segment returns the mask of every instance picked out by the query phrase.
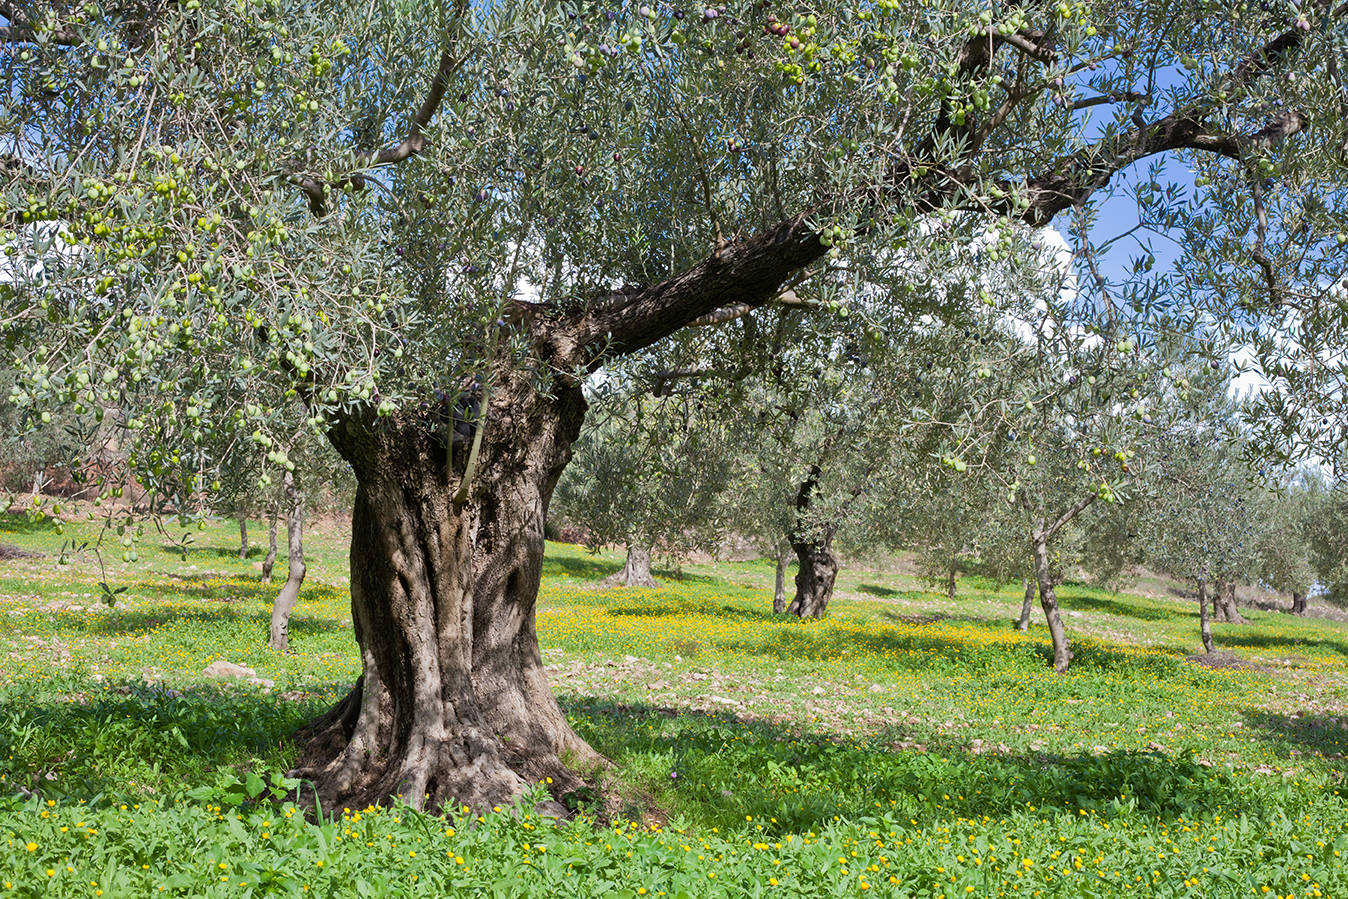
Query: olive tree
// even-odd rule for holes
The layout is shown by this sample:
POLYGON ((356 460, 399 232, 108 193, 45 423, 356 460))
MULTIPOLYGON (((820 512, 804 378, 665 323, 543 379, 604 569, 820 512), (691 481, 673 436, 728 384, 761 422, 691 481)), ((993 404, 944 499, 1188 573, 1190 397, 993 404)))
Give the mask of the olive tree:
POLYGON ((703 412, 702 403, 695 395, 668 395, 653 397, 629 385, 610 384, 601 398, 592 398, 592 417, 599 420, 584 431, 575 446, 574 457, 557 489, 557 500, 566 518, 586 528, 592 548, 615 542, 626 545, 626 562, 616 579, 628 587, 655 587, 650 565, 654 548, 676 556, 700 549, 714 549, 723 532, 717 500, 727 486, 730 472, 723 428, 703 412))
MULTIPOLYGON (((759 0, 702 8, 633 3, 365 3, 297 0, 60 2, 4 0, 0 40, 3 226, 6 252, 50 264, 1 286, 5 345, 20 380, 14 401, 40 418, 56 406, 112 406, 139 476, 206 492, 214 478, 198 445, 217 430, 237 431, 269 450, 271 470, 287 469, 264 384, 305 405, 308 422, 354 469, 351 602, 364 673, 348 697, 307 729, 298 768, 327 808, 402 798, 413 807, 507 802, 546 778, 560 795, 602 759, 574 732, 551 694, 538 652, 535 619, 546 509, 585 417, 584 379, 614 357, 640 352, 699 320, 752 316, 792 294, 827 304, 849 278, 893 286, 892 308, 905 311, 912 260, 946 259, 955 217, 982 217, 999 228, 998 253, 1013 251, 1015 223, 1043 226, 1070 209, 1088 224, 1092 196, 1138 162, 1216 156, 1256 171, 1267 162, 1311 191, 1341 174, 1342 117, 1333 95, 1344 8, 1324 0, 1237 14, 1221 4, 1056 3, 991 9, 961 0, 766 6, 759 0)), ((1299 230, 1297 208, 1253 203, 1234 187, 1170 209, 1178 220, 1214 208, 1234 228, 1270 223, 1259 251, 1276 266, 1324 237, 1299 230)), ((1088 299, 1117 311, 1115 286, 1087 280, 1088 299)), ((1324 189, 1317 222, 1343 216, 1335 192, 1324 189)))
POLYGON ((1290 595, 1292 599, 1290 610, 1293 614, 1304 615, 1311 586, 1316 582, 1311 546, 1305 520, 1304 489, 1293 479, 1272 484, 1255 496, 1258 527, 1255 539, 1256 574, 1258 582, 1269 589, 1290 595))
MULTIPOLYGON (((1325 587, 1324 599, 1338 608, 1348 608, 1348 492, 1340 482, 1330 480, 1318 471, 1304 471, 1300 477, 1296 497, 1303 536, 1308 544, 1311 566, 1315 580, 1325 587)), ((1303 612, 1306 598, 1301 596, 1299 606, 1303 612)))

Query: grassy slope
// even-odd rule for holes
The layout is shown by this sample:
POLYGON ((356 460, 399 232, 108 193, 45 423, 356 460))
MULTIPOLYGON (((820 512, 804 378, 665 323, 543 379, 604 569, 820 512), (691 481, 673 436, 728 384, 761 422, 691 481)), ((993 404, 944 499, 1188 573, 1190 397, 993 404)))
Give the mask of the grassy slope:
POLYGON ((238 536, 224 523, 206 530, 185 562, 146 534, 137 564, 111 563, 105 574, 126 607, 110 611, 97 603, 101 570, 90 553, 59 566, 54 557, 66 540, 95 541, 92 524, 68 523, 65 533, 10 517, 0 539, 49 553, 45 559, 0 563, 0 794, 0 888, 21 895, 434 895, 436 889, 512 895, 860 895, 1112 895, 1142 887, 1150 895, 1348 895, 1342 755, 1348 745, 1348 627, 1254 610, 1247 626, 1214 625, 1217 641, 1259 668, 1211 671, 1183 660, 1199 643, 1192 603, 1063 588, 1078 659, 1067 677, 1050 675, 1042 626, 1026 637, 1009 629, 1019 594, 971 581, 955 602, 921 590, 898 571, 848 572, 829 620, 803 624, 770 615, 771 567, 763 562, 688 566, 682 579, 651 591, 595 590, 596 581, 621 567, 616 556, 551 545, 539 613, 539 637, 560 698, 579 730, 618 765, 607 777, 628 823, 553 829, 528 816, 442 822, 399 811, 364 811, 318 827, 284 805, 250 800, 238 777, 284 771, 292 751, 284 737, 356 677, 341 531, 319 527, 305 543, 311 574, 291 627, 295 654, 281 657, 264 648, 271 590, 232 551, 238 536), (200 672, 216 657, 251 666, 275 687, 205 681, 200 672))

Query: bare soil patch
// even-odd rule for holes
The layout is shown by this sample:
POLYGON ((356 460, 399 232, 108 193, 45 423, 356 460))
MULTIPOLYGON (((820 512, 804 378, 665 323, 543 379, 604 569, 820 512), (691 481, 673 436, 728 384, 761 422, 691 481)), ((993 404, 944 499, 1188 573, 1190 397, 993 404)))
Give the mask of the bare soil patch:
POLYGON ((1208 668, 1218 670, 1266 670, 1264 666, 1258 665, 1242 658, 1233 652, 1225 650, 1216 650, 1210 653, 1203 653, 1186 656, 1187 661, 1208 668))

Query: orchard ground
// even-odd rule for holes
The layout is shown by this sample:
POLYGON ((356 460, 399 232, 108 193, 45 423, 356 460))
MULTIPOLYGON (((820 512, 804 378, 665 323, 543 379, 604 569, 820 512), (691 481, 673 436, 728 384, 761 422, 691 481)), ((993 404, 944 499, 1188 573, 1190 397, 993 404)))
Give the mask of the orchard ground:
POLYGON ((561 826, 527 805, 499 813, 428 816, 399 809, 326 810, 317 822, 285 801, 293 729, 340 697, 358 674, 347 589, 346 535, 339 525, 310 526, 305 540, 309 575, 291 624, 291 655, 265 647, 273 586, 259 583, 259 551, 241 562, 233 523, 212 522, 183 559, 152 526, 138 539, 138 562, 124 565, 116 535, 106 535, 99 568, 93 524, 37 522, 12 514, 0 521, 0 540, 45 554, 0 565, 0 896, 670 896, 1155 896, 1347 897, 1348 623, 1250 609, 1246 626, 1213 625, 1223 664, 1211 668, 1185 659, 1199 649, 1196 605, 1151 582, 1145 596, 1066 585, 1060 593, 1077 656, 1068 675, 1054 676, 1043 626, 1024 636, 1011 629, 1021 593, 966 578, 956 601, 922 589, 896 567, 846 571, 827 620, 806 623, 772 616, 770 562, 692 564, 654 590, 600 589, 622 558, 551 543, 537 618, 542 650, 560 700, 580 733, 616 764, 598 775, 598 790, 561 797, 580 814, 561 826), (202 672, 219 658, 255 669, 259 682, 208 679, 202 672), (115 609, 101 602, 100 579, 117 590, 115 609), (63 544, 89 544, 60 565, 63 544))

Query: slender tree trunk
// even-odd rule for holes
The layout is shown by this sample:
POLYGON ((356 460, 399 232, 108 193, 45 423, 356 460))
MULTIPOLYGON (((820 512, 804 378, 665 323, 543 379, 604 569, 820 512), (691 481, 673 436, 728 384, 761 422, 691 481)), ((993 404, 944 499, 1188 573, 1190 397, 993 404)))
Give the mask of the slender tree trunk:
POLYGON ((270 506, 268 532, 268 550, 262 565, 262 580, 267 583, 271 582, 278 546, 278 529, 279 505, 275 503, 270 506))
POLYGON ((1041 525, 1032 535, 1032 550, 1035 574, 1041 602, 1052 641, 1054 656, 1054 668, 1060 674, 1066 672, 1073 657, 1061 618, 1056 598, 1055 587, 1052 577, 1047 546, 1049 534, 1041 525))
POLYGON ((957 595, 957 578, 958 572, 956 564, 952 562, 948 572, 947 585, 947 598, 954 601, 957 595))
POLYGON ((284 490, 290 510, 287 519, 288 557, 288 577, 273 604, 269 636, 270 648, 280 651, 288 651, 288 626, 291 613, 297 601, 306 572, 303 551, 302 533, 303 525, 303 497, 295 484, 293 474, 287 471, 284 477, 284 490))
POLYGON ((1299 592, 1293 591, 1292 613, 1299 616, 1304 616, 1306 612, 1307 602, 1307 594, 1303 592, 1299 592))
MULTIPOLYGON (((1081 497, 1050 524, 1043 518, 1038 518, 1032 526, 1031 545, 1034 573, 1053 646, 1055 671, 1065 673, 1073 657, 1059 612, 1048 552, 1048 543, 1058 531, 1093 503, 1099 496, 1093 492, 1081 497)), ((1027 510, 1031 507, 1022 494, 1027 510)))
POLYGON ((543 524, 551 497, 582 422, 585 406, 579 387, 555 382, 549 395, 541 394, 523 375, 495 388, 485 409, 481 436, 446 446, 445 410, 341 422, 329 434, 334 446, 353 467, 358 483, 352 514, 351 587, 353 623, 364 674, 341 704, 300 732, 305 748, 295 773, 310 780, 323 808, 360 807, 399 796, 413 808, 504 805, 547 778, 556 797, 585 785, 570 766, 592 770, 606 762, 572 730, 551 691, 537 645, 535 610, 544 552, 543 524))
POLYGON ((1246 623, 1238 610, 1235 599, 1236 583, 1228 581, 1217 582, 1214 598, 1215 605, 1223 621, 1239 624, 1246 623))
POLYGON ((1200 608, 1200 632, 1205 652, 1210 653, 1214 651, 1214 645, 1210 625, 1209 599, 1206 580, 1198 579, 1198 596, 1200 608))
POLYGON ((249 541, 246 516, 241 512, 238 521, 240 536, 240 546, 238 556, 240 560, 246 560, 249 552, 249 541))
POLYGON ((1036 578, 1025 577, 1024 582, 1024 592, 1022 608, 1016 627, 1018 631, 1028 632, 1030 628, 1033 603, 1036 592, 1036 578))
POLYGON ((791 554, 789 546, 780 548, 777 553, 775 576, 773 614, 781 614, 785 613, 787 606, 785 587, 785 580, 791 554))
POLYGON ((659 586, 651 573, 652 553, 650 549, 630 542, 627 545, 626 561, 624 567, 618 575, 618 580, 626 587, 653 588, 659 586))

